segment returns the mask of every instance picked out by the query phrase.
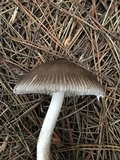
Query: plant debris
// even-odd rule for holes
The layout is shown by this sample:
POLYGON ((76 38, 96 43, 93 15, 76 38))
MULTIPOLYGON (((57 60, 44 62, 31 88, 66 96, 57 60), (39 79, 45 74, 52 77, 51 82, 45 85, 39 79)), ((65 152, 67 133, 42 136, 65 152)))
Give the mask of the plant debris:
POLYGON ((98 102, 95 96, 89 96, 65 98, 63 106, 56 125, 52 139, 51 154, 52 160, 118 160, 120 156, 120 46, 120 3, 118 0, 114 1, 104 0, 97 1, 83 0, 80 1, 76 0, 63 1, 58 0, 54 1, 27 0, 2 0, 0 4, 0 82, 0 154, 1 160, 36 160, 36 142, 50 102, 50 96, 37 94, 23 95, 16 96, 13 92, 13 88, 22 76, 38 65, 59 58, 64 58, 70 60, 87 69, 96 76, 101 85, 105 87, 106 96, 98 102))

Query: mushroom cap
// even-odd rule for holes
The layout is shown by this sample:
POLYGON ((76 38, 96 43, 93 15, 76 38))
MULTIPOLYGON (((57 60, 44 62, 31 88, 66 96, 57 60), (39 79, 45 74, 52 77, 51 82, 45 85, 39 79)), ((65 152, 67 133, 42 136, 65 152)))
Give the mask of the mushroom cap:
POLYGON ((15 87, 13 92, 17 94, 21 94, 38 93, 52 94, 54 92, 64 92, 66 96, 79 95, 95 95, 99 97, 102 96, 104 96, 104 90, 102 86, 100 85, 95 76, 94 76, 87 70, 67 60, 63 59, 58 59, 50 62, 47 62, 38 66, 33 69, 23 77, 15 87))

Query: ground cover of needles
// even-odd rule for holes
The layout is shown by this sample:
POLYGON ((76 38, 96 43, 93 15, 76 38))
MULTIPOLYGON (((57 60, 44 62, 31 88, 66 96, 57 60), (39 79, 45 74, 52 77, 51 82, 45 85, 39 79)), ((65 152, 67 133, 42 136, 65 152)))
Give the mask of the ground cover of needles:
POLYGON ((49 95, 34 94, 24 95, 17 95, 13 94, 13 89, 15 85, 21 78, 24 75, 37 65, 59 58, 65 58, 87 69, 96 76, 100 84, 104 86, 106 95, 98 102, 95 96, 89 96, 65 98, 54 132, 52 136, 51 155, 52 160, 120 160, 120 6, 119 0, 71 0, 67 1, 59 0, 54 1, 50 0, 41 1, 39 0, 2 0, 0 4, 0 90, 0 160, 36 160, 36 148, 38 136, 51 99, 49 95))

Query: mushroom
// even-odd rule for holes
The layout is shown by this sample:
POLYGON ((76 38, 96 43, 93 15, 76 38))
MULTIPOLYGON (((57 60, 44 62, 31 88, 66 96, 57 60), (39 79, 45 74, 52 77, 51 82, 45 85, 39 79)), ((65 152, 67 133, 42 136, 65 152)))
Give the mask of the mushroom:
POLYGON ((104 90, 95 77, 85 69, 67 60, 63 59, 58 59, 51 62, 47 62, 36 67, 23 77, 20 81, 15 87, 14 89, 14 93, 19 94, 40 93, 48 94, 52 95, 52 97, 50 105, 43 123, 41 131, 38 139, 37 148, 37 160, 50 160, 50 151, 51 137, 57 120, 61 109, 64 97, 64 95, 66 96, 83 95, 96 95, 99 100, 99 97, 104 96, 104 90))

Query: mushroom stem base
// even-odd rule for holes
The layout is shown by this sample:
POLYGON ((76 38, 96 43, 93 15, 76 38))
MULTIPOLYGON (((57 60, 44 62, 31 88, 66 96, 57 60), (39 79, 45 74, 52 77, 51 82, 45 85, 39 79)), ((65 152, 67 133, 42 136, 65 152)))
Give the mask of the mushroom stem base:
POLYGON ((53 93, 52 98, 48 111, 44 120, 42 128, 38 139, 37 148, 37 160, 50 160, 50 151, 51 137, 56 123, 61 109, 64 97, 64 93, 62 92, 55 92, 57 93, 53 93))

